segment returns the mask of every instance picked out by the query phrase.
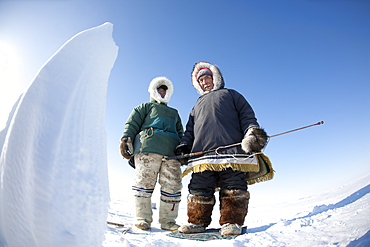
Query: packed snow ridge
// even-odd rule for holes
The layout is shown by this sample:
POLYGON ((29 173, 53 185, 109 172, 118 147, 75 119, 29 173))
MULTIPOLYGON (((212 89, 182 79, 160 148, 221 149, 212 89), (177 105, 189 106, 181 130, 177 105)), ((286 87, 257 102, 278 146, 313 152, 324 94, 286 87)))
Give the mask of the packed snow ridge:
POLYGON ((106 98, 108 79, 119 50, 112 38, 113 24, 107 23, 100 26, 79 33, 64 44, 41 68, 30 85, 14 106, 6 126, 0 133, 0 147, 2 147, 0 163, 0 246, 27 246, 31 247, 42 246, 101 246, 106 228, 109 199, 106 146, 105 118, 106 98))

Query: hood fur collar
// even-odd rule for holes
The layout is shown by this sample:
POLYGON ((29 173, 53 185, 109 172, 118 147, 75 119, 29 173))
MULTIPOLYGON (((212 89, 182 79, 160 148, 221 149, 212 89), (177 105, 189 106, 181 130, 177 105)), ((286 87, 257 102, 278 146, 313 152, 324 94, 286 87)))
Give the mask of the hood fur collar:
POLYGON ((206 68, 210 69, 213 75, 213 79, 214 87, 211 91, 213 91, 219 89, 224 88, 224 81, 221 73, 218 67, 207 62, 199 62, 194 65, 192 73, 192 83, 194 87, 198 92, 199 94, 203 95, 209 91, 204 92, 199 84, 199 83, 196 77, 198 72, 201 68, 206 68))
POLYGON ((149 86, 148 91, 150 93, 150 97, 154 99, 159 103, 163 103, 167 104, 170 100, 170 98, 173 93, 173 85, 171 81, 168 78, 164 77, 156 77, 151 81, 149 86), (157 90, 158 87, 160 86, 163 85, 167 86, 166 94, 164 98, 161 97, 157 90))

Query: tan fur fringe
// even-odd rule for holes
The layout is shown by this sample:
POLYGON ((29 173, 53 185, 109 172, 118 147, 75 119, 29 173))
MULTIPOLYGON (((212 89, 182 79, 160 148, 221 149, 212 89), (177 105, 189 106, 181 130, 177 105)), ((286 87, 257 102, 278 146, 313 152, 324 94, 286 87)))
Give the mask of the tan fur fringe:
POLYGON ((231 168, 235 171, 252 172, 258 172, 259 170, 259 166, 255 164, 241 164, 225 163, 223 164, 201 164, 190 168, 186 170, 182 173, 181 177, 185 176, 192 171, 195 173, 203 172, 208 170, 209 171, 222 171, 231 168))
POLYGON ((201 164, 191 168, 187 169, 181 174, 181 178, 182 178, 191 172, 197 173, 202 172, 207 170, 212 171, 222 171, 228 169, 226 168, 231 168, 238 171, 248 172, 248 178, 246 178, 249 186, 253 184, 271 180, 274 176, 275 171, 272 167, 271 160, 270 162, 269 158, 262 153, 259 153, 261 157, 257 158, 258 165, 254 164, 235 164, 231 163, 219 164, 201 164), (263 158, 269 168, 270 172, 266 173, 262 172, 266 170, 264 166, 263 162, 260 161, 260 158, 263 158))
MULTIPOLYGON (((262 153, 259 154, 266 163, 269 168, 270 172, 264 174, 258 177, 257 177, 250 179, 247 180, 249 186, 250 185, 257 183, 268 181, 273 179, 275 171, 272 166, 272 164, 269 158, 262 153)), ((262 162, 258 159, 257 159, 259 166, 263 166, 262 162)))

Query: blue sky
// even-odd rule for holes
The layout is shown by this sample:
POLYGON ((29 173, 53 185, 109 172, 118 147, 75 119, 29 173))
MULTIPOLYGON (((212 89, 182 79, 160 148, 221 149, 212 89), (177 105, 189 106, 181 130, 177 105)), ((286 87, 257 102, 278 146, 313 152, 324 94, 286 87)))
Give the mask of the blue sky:
MULTIPOLYGON (((370 121, 369 107, 370 77, 370 1, 198 1, 113 1, 1 1, 0 2, 0 127, 4 125, 13 103, 30 82, 43 64, 70 38, 81 31, 109 22, 114 24, 113 37, 120 51, 110 77, 107 95, 106 126, 109 168, 112 182, 111 190, 120 190, 119 182, 130 183, 134 172, 121 157, 118 151, 119 141, 126 121, 133 107, 149 100, 148 84, 156 76, 166 76, 174 83, 174 93, 168 105, 178 109, 185 127, 189 113, 199 96, 191 83, 191 72, 194 64, 202 60, 218 65, 224 77, 226 86, 242 93, 254 109, 259 123, 271 135, 322 121, 326 124, 271 139, 264 153, 272 160, 276 175, 271 182, 250 186, 251 193, 262 197, 299 196, 311 195, 337 187, 369 173, 370 169, 369 153, 370 121)), ((190 176, 184 179, 185 191, 190 176)))

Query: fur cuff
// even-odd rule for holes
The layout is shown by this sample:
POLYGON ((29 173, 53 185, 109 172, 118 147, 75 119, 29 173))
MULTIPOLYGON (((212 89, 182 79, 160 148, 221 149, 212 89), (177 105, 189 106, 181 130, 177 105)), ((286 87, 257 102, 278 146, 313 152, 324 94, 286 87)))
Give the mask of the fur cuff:
POLYGON ((250 199, 250 193, 248 191, 238 190, 229 190, 225 189, 220 191, 220 198, 225 198, 234 197, 250 199))
POLYGON ((214 205, 215 203, 215 196, 205 197, 202 196, 189 194, 188 198, 188 202, 198 203, 199 204, 210 204, 214 205))

